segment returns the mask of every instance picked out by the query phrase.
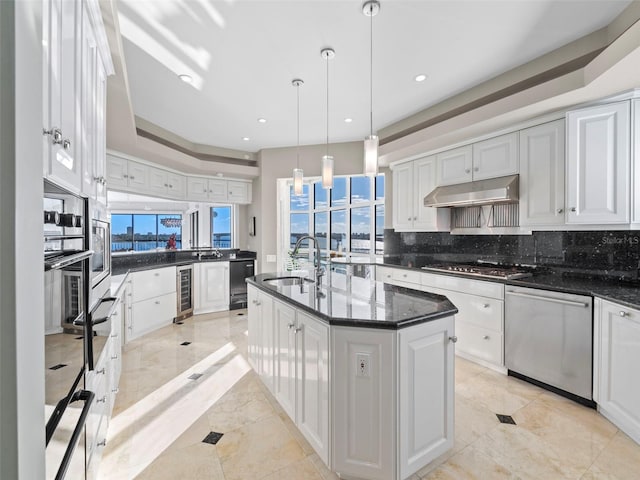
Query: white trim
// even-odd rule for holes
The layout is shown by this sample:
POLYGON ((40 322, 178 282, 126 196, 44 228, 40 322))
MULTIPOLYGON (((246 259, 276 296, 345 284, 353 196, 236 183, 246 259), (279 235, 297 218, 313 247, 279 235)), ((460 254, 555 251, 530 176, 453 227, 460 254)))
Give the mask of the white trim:
POLYGON ((114 75, 115 71, 110 50, 108 43, 106 32, 98 0, 86 0, 86 3, 90 20, 94 29, 98 50, 106 71, 107 76, 114 75))

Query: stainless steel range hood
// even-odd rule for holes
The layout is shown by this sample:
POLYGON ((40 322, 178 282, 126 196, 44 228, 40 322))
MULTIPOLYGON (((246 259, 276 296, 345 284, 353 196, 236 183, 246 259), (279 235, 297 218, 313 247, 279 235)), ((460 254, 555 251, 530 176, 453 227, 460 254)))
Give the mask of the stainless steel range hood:
POLYGON ((517 202, 519 197, 519 175, 508 176, 471 182, 462 184, 442 186, 435 189, 424 198, 424 206, 437 207, 460 207, 474 205, 517 202))

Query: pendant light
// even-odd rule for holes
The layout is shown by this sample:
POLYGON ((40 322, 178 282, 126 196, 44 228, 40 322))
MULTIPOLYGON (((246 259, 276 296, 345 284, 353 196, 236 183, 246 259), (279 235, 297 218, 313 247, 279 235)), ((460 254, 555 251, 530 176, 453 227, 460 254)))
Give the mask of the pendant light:
POLYGON ((369 0, 364 3, 362 8, 364 15, 371 18, 370 27, 370 135, 365 138, 364 143, 364 175, 377 175, 378 171, 378 147, 379 141, 378 136, 373 134, 373 80, 373 17, 380 11, 380 4, 378 0, 369 0))
POLYGON ((297 135, 296 168, 293 169, 293 176, 294 196, 302 195, 303 191, 303 171, 300 167, 300 156, 299 152, 300 142, 300 136, 299 132, 300 128, 300 110, 299 91, 299 87, 303 85, 304 81, 300 79, 292 79, 292 85, 296 87, 297 95, 297 135))
POLYGON ((326 87, 327 97, 326 95, 327 107, 327 123, 326 146, 326 153, 322 158, 322 184, 323 188, 333 188, 334 162, 333 156, 329 155, 329 62, 335 55, 335 51, 330 48, 321 49, 321 55, 326 61, 327 82, 326 87))

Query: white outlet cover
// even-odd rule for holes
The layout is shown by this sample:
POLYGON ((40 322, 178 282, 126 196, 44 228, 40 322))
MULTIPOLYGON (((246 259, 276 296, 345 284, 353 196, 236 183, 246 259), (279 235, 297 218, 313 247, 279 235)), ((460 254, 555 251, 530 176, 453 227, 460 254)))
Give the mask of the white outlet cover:
POLYGON ((370 355, 365 353, 356 353, 356 376, 359 377, 366 377, 366 378, 370 377, 370 355))
POLYGON ((277 261, 277 256, 275 255, 268 255, 270 254, 266 255, 266 261, 269 263, 276 263, 277 261))

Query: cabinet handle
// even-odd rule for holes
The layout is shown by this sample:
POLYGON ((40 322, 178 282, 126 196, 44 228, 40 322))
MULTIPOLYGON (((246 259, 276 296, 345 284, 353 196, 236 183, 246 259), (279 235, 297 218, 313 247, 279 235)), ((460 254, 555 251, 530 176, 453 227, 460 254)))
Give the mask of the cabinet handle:
POLYGON ((295 327, 295 324, 291 323, 289 325, 288 323, 288 328, 291 329, 295 327))
POLYGON ((156 301, 154 302, 156 305, 160 305, 160 301, 156 301))
POLYGON ((63 149, 68 150, 71 146, 71 141, 68 139, 64 139, 62 142, 63 149))
POLYGON ((169 188, 173 188, 173 185, 171 184, 168 185, 169 188))
POLYGON ((296 335, 298 333, 301 331, 302 331, 302 327, 297 327, 297 329, 296 327, 294 331, 296 335))
POLYGON ((404 275, 403 273, 403 277, 406 278, 407 276, 406 272, 404 275))
POLYGON ((449 339, 452 343, 456 343, 458 340, 457 336, 450 336, 449 339))
POLYGON ((56 145, 57 144, 62 144, 63 141, 62 136, 62 132, 59 128, 55 127, 54 127, 49 130, 43 129, 43 135, 52 137, 52 144, 56 145))
POLYGON ((255 302, 256 306, 260 306, 261 304, 261 302, 257 301, 255 302))
POLYGON ((484 335, 483 338, 484 340, 488 340, 491 338, 487 335, 484 335))
POLYGON ((465 169, 465 173, 469 173, 472 171, 469 169, 465 169))
POLYGON ((111 359, 114 360, 118 359, 118 355, 114 355, 116 356, 111 356, 111 359))
POLYGON ((560 207, 557 211, 558 215, 559 214, 563 213, 563 209, 561 208, 560 207))
POLYGON ((391 276, 392 275, 388 274, 387 273, 386 278, 391 278, 391 276))
POLYGON ((252 303, 255 305, 257 302, 255 299, 251 301, 253 302, 252 303))
POLYGON ((160 273, 157 272, 153 274, 156 276, 160 276, 160 273))
POLYGON ((110 390, 113 391, 111 392, 115 394, 119 393, 119 388, 117 388, 110 390))
POLYGON ((118 334, 113 334, 109 337, 113 338, 117 338, 118 336, 118 334))
POLYGON ((135 179, 135 177, 131 175, 131 176, 128 177, 133 180, 135 179))
POLYGON ((628 312, 622 311, 620 311, 619 314, 621 317, 626 317, 628 316, 628 312))
POLYGON ((488 307, 491 305, 486 303, 481 306, 486 309, 486 308, 490 308, 488 307))
POLYGON ((410 221, 411 221, 411 217, 408 217, 407 220, 410 221))
POLYGON ((104 446, 102 447, 106 446, 106 438, 104 439, 100 442, 97 443, 97 446, 104 446))
POLYGON ((571 212, 576 212, 576 207, 572 207, 571 210, 571 212))
POLYGON ((105 368, 101 368, 103 369, 96 371, 96 374, 105 374, 106 372, 105 368))
POLYGON ((415 215, 413 218, 414 221, 418 219, 417 218, 415 215))
POLYGON ((164 187, 168 187, 168 184, 166 183, 164 183, 164 187))
POLYGON ((123 178, 127 179, 125 178, 128 178, 128 175, 126 174, 124 174, 123 177, 123 178))
POLYGON ((105 395, 101 398, 96 400, 96 403, 105 403, 107 398, 107 396, 105 395))
POLYGON ((479 170, 479 167, 475 167, 474 170, 476 172, 480 171, 479 170))

